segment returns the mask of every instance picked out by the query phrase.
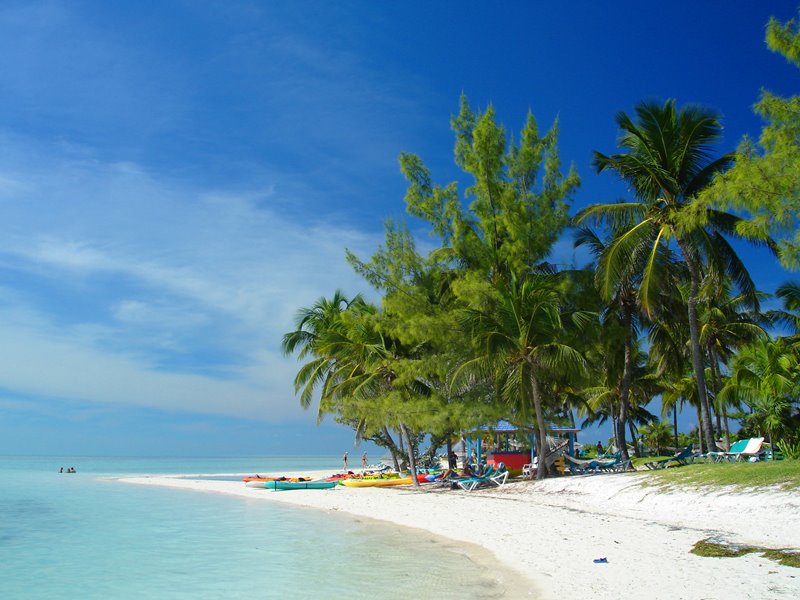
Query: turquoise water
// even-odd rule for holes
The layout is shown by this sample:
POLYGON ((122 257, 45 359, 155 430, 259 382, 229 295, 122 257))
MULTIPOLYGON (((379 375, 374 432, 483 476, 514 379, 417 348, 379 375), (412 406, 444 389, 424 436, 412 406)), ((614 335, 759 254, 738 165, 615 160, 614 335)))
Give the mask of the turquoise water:
POLYGON ((339 460, 328 457, 239 458, 235 459, 158 458, 0 457, 0 594, 4 599, 73 598, 89 599, 176 598, 484 598, 511 597, 489 567, 479 566, 455 546, 408 530, 364 522, 350 518, 237 497, 121 483, 102 476, 149 473, 190 474, 270 472, 336 468, 339 460), (76 467, 77 474, 57 474, 61 467, 76 467))

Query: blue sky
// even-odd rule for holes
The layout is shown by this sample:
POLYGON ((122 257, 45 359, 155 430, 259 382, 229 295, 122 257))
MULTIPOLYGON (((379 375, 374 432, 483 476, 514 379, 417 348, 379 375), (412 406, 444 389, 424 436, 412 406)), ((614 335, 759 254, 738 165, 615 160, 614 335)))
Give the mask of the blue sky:
MULTIPOLYGON (((732 149, 745 133, 757 137, 761 124, 751 109, 762 87, 787 95, 797 92, 797 71, 764 47, 763 32, 770 14, 786 21, 796 13, 795 2, 730 2, 498 3, 456 2, 356 3, 290 2, 2 2, 0 12, 0 454, 217 454, 338 453, 352 446, 352 432, 327 423, 317 428, 314 414, 301 411, 291 388, 296 362, 281 355, 278 345, 296 310, 339 288, 350 294, 367 289, 343 261, 345 246, 366 258, 383 238, 383 220, 403 217, 404 182, 396 161, 401 150, 419 153, 440 183, 460 178, 454 166, 449 122, 463 90, 477 109, 492 103, 510 133, 518 132, 530 108, 543 128, 559 117, 562 161, 574 163, 584 181, 573 206, 625 197, 626 190, 610 175, 595 176, 590 167, 591 150, 615 150, 614 115, 646 97, 703 103, 722 111, 727 134, 720 152, 732 149)), ((744 256, 760 287, 768 292, 790 277, 766 254, 744 249, 744 256)), ((556 261, 572 262, 571 242, 565 238, 553 251, 556 261)))

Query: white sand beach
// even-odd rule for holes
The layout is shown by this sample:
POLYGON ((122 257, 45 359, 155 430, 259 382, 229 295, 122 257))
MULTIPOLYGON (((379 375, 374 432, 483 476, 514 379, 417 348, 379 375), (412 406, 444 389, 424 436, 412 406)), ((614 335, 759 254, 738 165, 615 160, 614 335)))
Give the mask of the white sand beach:
POLYGON ((410 487, 353 489, 340 486, 331 490, 304 490, 280 492, 249 488, 240 482, 196 480, 165 476, 123 478, 124 482, 173 487, 254 498, 370 518, 419 529, 460 542, 482 546, 507 568, 524 578, 528 596, 544 600, 645 598, 677 600, 766 598, 800 598, 800 569, 781 565, 756 553, 734 558, 705 558, 688 552, 697 541, 710 538, 721 542, 800 550, 800 494, 776 492, 743 493, 737 492, 664 491, 641 485, 648 475, 633 474, 564 477, 540 482, 514 481, 503 487, 468 492, 423 487, 421 492, 410 487), (593 563, 596 558, 607 558, 607 563, 593 563))

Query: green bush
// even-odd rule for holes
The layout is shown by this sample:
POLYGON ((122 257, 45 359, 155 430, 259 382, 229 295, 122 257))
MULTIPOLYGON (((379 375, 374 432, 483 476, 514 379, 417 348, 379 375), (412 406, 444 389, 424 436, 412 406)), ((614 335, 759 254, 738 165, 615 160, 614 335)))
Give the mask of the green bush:
POLYGON ((780 451, 783 455, 785 459, 796 460, 800 459, 800 441, 798 441, 793 444, 788 441, 779 441, 776 445, 780 451))

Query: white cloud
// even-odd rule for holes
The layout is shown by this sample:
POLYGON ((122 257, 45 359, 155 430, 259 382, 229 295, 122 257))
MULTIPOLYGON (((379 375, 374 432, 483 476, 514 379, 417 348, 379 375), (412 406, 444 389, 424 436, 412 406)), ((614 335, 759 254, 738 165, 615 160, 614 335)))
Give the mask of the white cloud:
POLYGON ((0 262, 8 275, 4 292, 0 296, 0 376, 6 388, 31 396, 161 407, 165 409, 265 419, 280 419, 299 414, 291 383, 296 369, 295 359, 283 357, 279 350, 280 336, 291 328, 294 311, 339 287, 352 294, 366 287, 343 261, 345 245, 367 256, 378 243, 381 232, 366 232, 312 218, 294 222, 259 202, 263 197, 280 195, 279 191, 240 193, 197 189, 181 182, 160 180, 135 165, 106 164, 39 154, 27 157, 37 168, 24 172, 22 156, 13 167, 13 177, 27 184, 16 189, 0 239, 0 262), (52 287, 70 291, 68 303, 50 303, 45 296, 52 287), (98 308, 90 314, 80 310, 81 302, 98 308), (16 277, 25 281, 15 287, 16 277))

